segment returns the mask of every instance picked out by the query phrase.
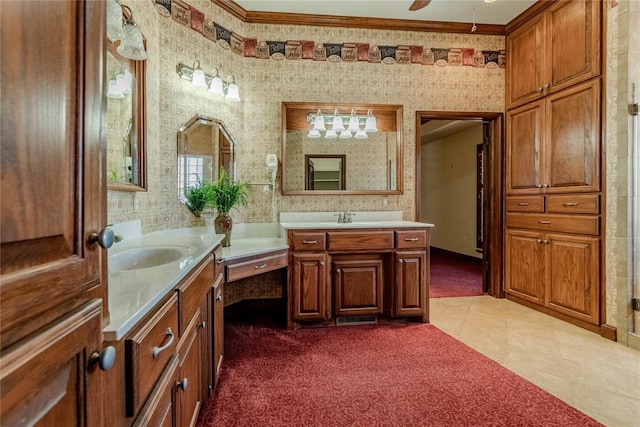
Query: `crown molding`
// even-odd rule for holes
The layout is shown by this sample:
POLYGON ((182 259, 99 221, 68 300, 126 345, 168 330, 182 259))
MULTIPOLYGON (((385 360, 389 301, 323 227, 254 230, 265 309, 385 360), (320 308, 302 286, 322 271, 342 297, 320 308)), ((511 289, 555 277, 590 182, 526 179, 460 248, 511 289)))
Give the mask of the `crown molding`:
MULTIPOLYGON (((246 10, 232 0, 211 0, 217 5, 240 20, 247 23, 317 26, 391 30, 400 31, 434 32, 443 33, 470 33, 471 23, 430 21, 395 19, 373 18, 321 15, 290 13, 254 12, 246 10)), ((477 31, 472 34, 478 35, 505 35, 505 25, 477 24, 477 31)))

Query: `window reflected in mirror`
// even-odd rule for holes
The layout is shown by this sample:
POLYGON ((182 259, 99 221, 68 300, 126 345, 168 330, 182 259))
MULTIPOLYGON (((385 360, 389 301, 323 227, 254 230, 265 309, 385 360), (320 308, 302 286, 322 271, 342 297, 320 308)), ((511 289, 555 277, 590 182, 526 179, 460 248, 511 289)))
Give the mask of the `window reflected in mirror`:
POLYGON ((118 54, 116 50, 119 42, 113 42, 107 41, 106 65, 107 91, 107 180, 109 189, 128 191, 146 191, 145 143, 146 133, 145 88, 145 78, 146 66, 144 61, 136 61, 124 58, 118 54))
POLYGON ((196 115, 181 127, 178 131, 178 190, 180 199, 184 196, 185 189, 189 187, 197 187, 206 182, 211 182, 217 179, 222 167, 230 177, 234 177, 235 170, 234 163, 234 142, 222 121, 201 115, 196 115))
POLYGON ((402 105, 300 103, 284 102, 282 106, 283 134, 283 194, 402 194, 402 105), (344 128, 335 135, 331 132, 335 116, 340 116, 344 128), (353 130, 349 133, 350 121, 353 121, 353 130), (369 123, 371 116, 375 118, 373 126, 369 123), (324 117, 318 122, 318 112, 324 117))

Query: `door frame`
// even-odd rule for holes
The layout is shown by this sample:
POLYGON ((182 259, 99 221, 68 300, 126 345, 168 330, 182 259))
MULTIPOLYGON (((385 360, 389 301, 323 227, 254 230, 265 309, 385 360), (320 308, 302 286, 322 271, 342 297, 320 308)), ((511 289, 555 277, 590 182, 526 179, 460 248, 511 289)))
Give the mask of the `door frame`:
POLYGON ((415 219, 420 221, 421 206, 421 193, 420 189, 422 153, 421 146, 421 124, 423 120, 481 120, 489 126, 488 142, 485 148, 485 205, 484 209, 487 214, 484 218, 483 265, 483 273, 488 283, 488 294, 498 298, 505 298, 504 285, 504 190, 504 114, 500 112, 469 112, 447 111, 416 111, 415 130, 416 146, 415 163, 415 219))

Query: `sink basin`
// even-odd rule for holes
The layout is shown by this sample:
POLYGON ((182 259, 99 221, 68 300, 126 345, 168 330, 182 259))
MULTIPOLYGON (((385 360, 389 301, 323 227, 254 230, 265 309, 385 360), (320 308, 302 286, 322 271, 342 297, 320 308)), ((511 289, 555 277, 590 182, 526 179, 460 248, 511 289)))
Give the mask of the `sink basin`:
POLYGON ((147 247, 133 248, 109 256, 108 263, 109 270, 114 272, 136 270, 155 267, 176 261, 189 254, 191 249, 187 246, 151 246, 147 247))

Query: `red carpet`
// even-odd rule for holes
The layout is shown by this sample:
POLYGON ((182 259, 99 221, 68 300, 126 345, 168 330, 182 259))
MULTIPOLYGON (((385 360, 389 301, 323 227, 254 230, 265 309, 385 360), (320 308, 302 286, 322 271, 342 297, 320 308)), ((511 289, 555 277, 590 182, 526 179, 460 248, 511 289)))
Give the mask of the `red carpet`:
POLYGON ((481 262, 476 262, 457 254, 450 252, 432 248, 430 254, 430 290, 429 294, 431 298, 471 296, 483 295, 482 284, 482 267, 481 262))
POLYGON ((247 324, 234 324, 226 329, 224 362, 221 377, 213 398, 205 403, 198 426, 427 426, 599 426, 599 423, 434 327, 426 324, 393 323, 389 324, 318 328, 291 331, 247 324))

